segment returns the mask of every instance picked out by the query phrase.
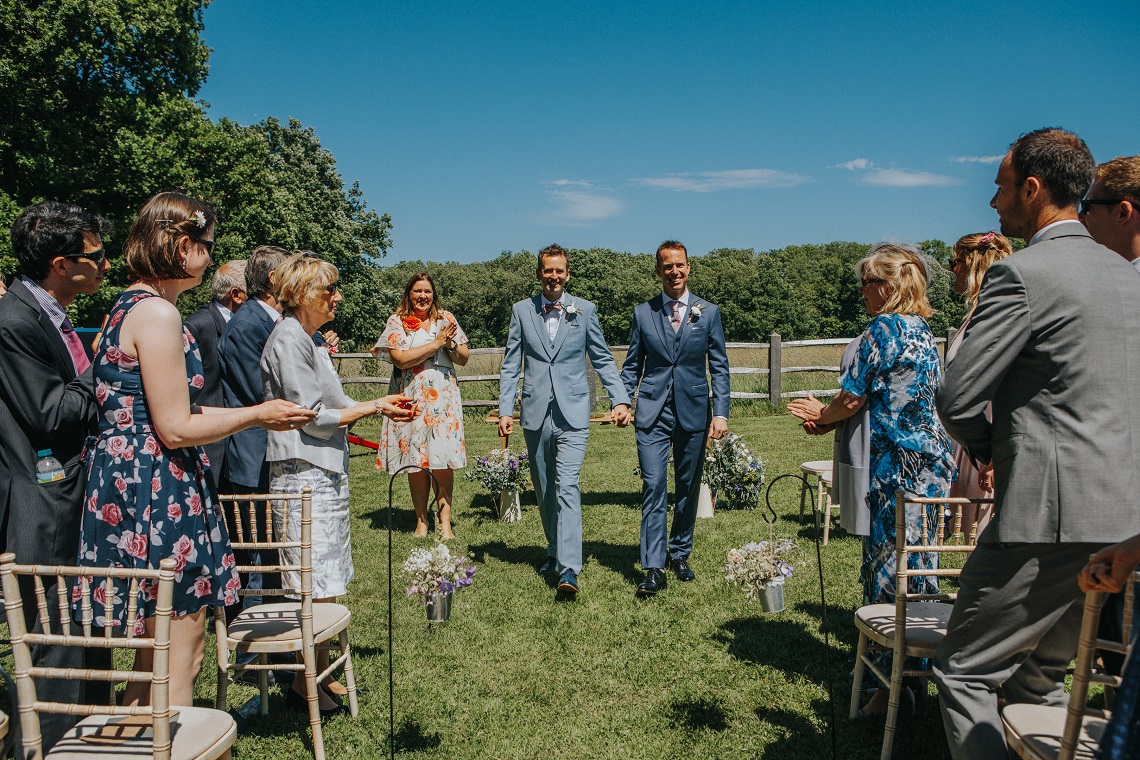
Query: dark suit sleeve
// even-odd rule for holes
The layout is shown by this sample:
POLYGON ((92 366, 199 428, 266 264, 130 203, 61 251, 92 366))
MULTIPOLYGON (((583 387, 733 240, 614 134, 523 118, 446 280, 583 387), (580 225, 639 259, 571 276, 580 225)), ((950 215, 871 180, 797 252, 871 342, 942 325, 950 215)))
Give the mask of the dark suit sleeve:
POLYGON ((499 389, 499 417, 512 416, 514 408, 514 402, 522 367, 522 327, 517 304, 513 309, 502 363, 500 368, 499 389))
POLYGON ((1029 341, 1031 327, 1029 306, 1025 287, 1017 270, 1006 262, 998 262, 987 270, 977 306, 958 351, 945 370, 937 395, 937 406, 940 418, 950 435, 961 444, 976 461, 987 463, 992 459, 991 424, 986 415, 986 409, 1009 370, 1029 341))
POLYGON ((642 344, 640 322, 637 309, 635 309, 633 318, 628 350, 621 371, 621 379, 625 387, 628 396, 632 399, 644 370, 645 358, 644 348, 642 344))
POLYGON ((719 308, 714 307, 708 335, 708 360, 713 396, 713 416, 728 418, 729 414, 731 389, 729 365, 723 328, 719 308))
POLYGON ((226 328, 219 346, 219 356, 226 396, 226 405, 234 408, 253 406, 264 402, 261 372, 261 355, 269 333, 260 322, 250 318, 236 324, 236 316, 226 328))
POLYGON ((70 382, 65 382, 52 362, 51 347, 44 342, 43 331, 38 324, 19 319, 0 322, 0 390, 13 416, 25 430, 37 431, 46 439, 86 434, 96 420, 93 373, 91 368, 70 382))

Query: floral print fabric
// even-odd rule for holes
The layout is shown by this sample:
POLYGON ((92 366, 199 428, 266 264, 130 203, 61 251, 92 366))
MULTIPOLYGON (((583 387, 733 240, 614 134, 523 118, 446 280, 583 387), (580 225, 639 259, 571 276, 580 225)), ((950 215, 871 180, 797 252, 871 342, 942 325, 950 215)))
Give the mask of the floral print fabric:
MULTIPOLYGON (((416 400, 421 415, 407 423, 398 423, 385 418, 376 465, 390 473, 409 465, 433 469, 459 469, 465 467, 466 461, 461 399, 454 369, 442 351, 411 369, 401 370, 394 367, 390 393, 400 392, 416 400)), ((421 322, 413 317, 401 319, 398 315, 391 315, 376 346, 378 353, 387 356, 390 349, 405 350, 425 345, 433 340, 444 323, 449 322, 456 325, 455 343, 467 343, 468 339, 450 312, 441 311, 440 319, 433 322, 421 322)))
MULTIPOLYGON (((138 359, 119 348, 121 322, 133 306, 154 294, 138 290, 123 292, 112 309, 94 359, 95 390, 99 413, 98 432, 88 443, 86 487, 78 565, 96 567, 157 568, 161 559, 175 558, 174 616, 189 615, 208 605, 236 604, 240 583, 212 478, 208 474, 208 462, 200 447, 172 450, 165 447, 151 426, 148 403, 143 391, 138 359)), ((105 581, 93 589, 94 626, 125 626, 127 600, 118 586, 111 607, 104 609, 107 592, 105 581)), ((191 401, 199 395, 204 385, 202 361, 192 335, 183 330, 184 352, 191 401)), ((153 616, 157 597, 157 582, 143 581, 139 584, 136 632, 142 634, 144 618, 153 616)), ((73 611, 79 620, 78 587, 73 592, 73 611)))
MULTIPOLYGON (((321 599, 346 595, 348 583, 355 577, 351 550, 348 473, 322 469, 300 459, 270 462, 270 491, 274 493, 300 493, 305 486, 312 487, 312 581, 314 598, 321 599)), ((301 539, 302 503, 297 499, 275 508, 273 516, 275 533, 289 541, 299 543, 301 539)), ((282 572, 282 588, 300 594, 300 573, 293 571, 282 572)), ((300 565, 300 548, 281 550, 283 564, 300 565)))

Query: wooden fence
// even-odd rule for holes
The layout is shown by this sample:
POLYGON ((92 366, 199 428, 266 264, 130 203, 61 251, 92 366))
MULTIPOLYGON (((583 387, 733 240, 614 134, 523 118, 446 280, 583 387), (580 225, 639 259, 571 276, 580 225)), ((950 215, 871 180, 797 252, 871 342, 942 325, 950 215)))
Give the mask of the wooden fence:
MULTIPOLYGON (((775 409, 784 400, 814 395, 818 397, 835 395, 839 390, 834 388, 788 391, 782 391, 782 376, 798 373, 825 372, 838 373, 840 367, 832 365, 783 366, 782 356, 784 348, 825 347, 846 346, 853 338, 826 339, 783 342, 779 334, 773 333, 768 343, 728 343, 726 348, 767 352, 768 367, 730 366, 730 374, 734 376, 768 376, 768 392, 753 392, 731 391, 730 398, 734 400, 767 400, 775 409)), ((344 384, 377 384, 388 385, 390 377, 368 376, 341 377, 344 384)), ((463 374, 461 368, 458 378, 458 383, 498 382, 499 374, 463 374)), ((598 380, 587 358, 587 375, 590 385, 591 409, 595 406, 598 394, 598 380)), ((344 360, 372 360, 371 354, 346 353, 333 355, 339 369, 344 360)), ((497 399, 466 399, 462 402, 465 407, 498 407, 497 399)), ((504 348, 476 348, 471 350, 471 356, 503 355, 504 348)), ((937 338, 936 343, 948 345, 953 338, 952 329, 946 338, 937 338)), ((624 353, 629 346, 612 346, 611 351, 624 353)))

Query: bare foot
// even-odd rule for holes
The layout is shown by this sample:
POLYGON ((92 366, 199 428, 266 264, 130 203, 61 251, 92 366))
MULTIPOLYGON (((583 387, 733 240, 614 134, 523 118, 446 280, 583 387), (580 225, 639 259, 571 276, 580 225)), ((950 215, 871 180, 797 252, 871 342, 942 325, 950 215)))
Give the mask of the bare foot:
POLYGON ((428 534, 428 526, 426 522, 422 522, 418 520, 416 526, 413 536, 417 538, 425 538, 428 534))
POLYGON ((454 532, 448 529, 441 531, 441 535, 444 540, 451 540, 455 538, 454 532))

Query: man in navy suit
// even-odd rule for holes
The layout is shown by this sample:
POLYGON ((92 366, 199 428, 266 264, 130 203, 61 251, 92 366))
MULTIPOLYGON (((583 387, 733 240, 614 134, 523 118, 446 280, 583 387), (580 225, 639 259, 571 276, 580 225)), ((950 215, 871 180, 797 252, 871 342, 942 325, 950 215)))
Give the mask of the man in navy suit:
POLYGON ((637 391, 634 420, 643 485, 642 498, 641 563, 648 576, 637 586, 637 597, 651 597, 666 587, 666 561, 682 583, 696 578, 687 561, 691 552, 702 467, 707 437, 720 438, 726 434, 730 395, 729 365, 718 307, 691 294, 686 287, 691 266, 683 243, 666 240, 656 251, 656 270, 664 292, 635 308, 629 349, 620 375, 630 398, 637 391), (672 530, 667 526, 667 461, 672 449, 676 492, 672 530), (712 395, 710 400, 706 363, 711 377, 712 395))

